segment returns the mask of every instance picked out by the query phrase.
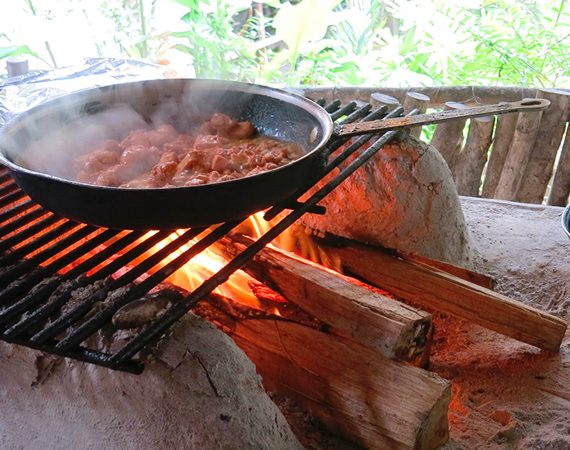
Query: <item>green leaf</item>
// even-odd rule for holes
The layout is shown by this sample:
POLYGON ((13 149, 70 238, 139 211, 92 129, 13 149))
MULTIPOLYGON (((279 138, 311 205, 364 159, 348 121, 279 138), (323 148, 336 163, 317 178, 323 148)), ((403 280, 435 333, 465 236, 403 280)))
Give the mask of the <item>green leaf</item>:
POLYGON ((24 54, 28 54, 32 56, 38 57, 38 54, 30 49, 26 44, 21 46, 16 46, 0 47, 0 59, 17 56, 24 54))

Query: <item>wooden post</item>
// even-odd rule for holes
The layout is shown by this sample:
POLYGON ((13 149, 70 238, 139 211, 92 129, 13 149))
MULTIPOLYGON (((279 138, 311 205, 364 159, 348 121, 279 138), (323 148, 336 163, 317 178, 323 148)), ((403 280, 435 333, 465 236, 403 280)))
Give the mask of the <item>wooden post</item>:
POLYGON ((515 130, 495 192, 495 198, 505 200, 515 200, 518 190, 521 185, 530 155, 533 150, 543 111, 535 112, 519 113, 518 116, 515 130))
POLYGON ((570 128, 568 128, 562 149, 557 168, 552 185, 548 200, 548 205, 561 206, 565 206, 568 201, 570 193, 570 128))
MULTIPOLYGON (((404 110, 404 114, 408 113, 414 109, 418 109, 420 114, 425 113, 430 102, 430 98, 423 94, 416 92, 411 91, 406 93, 405 99, 403 104, 404 110)), ((420 138, 422 129, 422 127, 421 126, 410 129, 409 134, 417 138, 420 138)))
POLYGON ((379 108, 383 106, 387 106, 389 111, 399 106, 400 106, 400 101, 394 97, 380 93, 372 93, 370 96, 370 103, 374 109, 379 108))
POLYGON ((524 171, 523 180, 517 192, 515 199, 522 202, 531 203, 542 203, 548 183, 552 177, 553 167, 562 139, 570 108, 570 92, 554 89, 539 89, 536 97, 548 99, 551 103, 550 107, 543 112, 533 148, 529 155, 528 162, 524 171))
MULTIPOLYGON (((438 150, 445 160, 452 171, 458 154, 463 145, 464 140, 463 131, 465 126, 466 120, 454 120, 454 121, 438 124, 432 137, 431 144, 433 146, 438 150)), ((453 102, 447 102, 445 105, 444 110, 453 110, 464 109, 468 107, 461 103, 453 102)))
POLYGON ((483 183, 482 196, 488 198, 494 198, 496 189, 503 169, 510 145, 513 138, 518 117, 517 113, 500 115, 498 118, 489 161, 483 183))
POLYGON ((478 196, 482 173, 487 160, 487 153, 492 141, 492 137, 494 124, 494 116, 487 116, 485 117, 475 118, 470 121, 470 127, 466 143, 456 162, 454 170, 454 177, 459 195, 474 196, 478 196))

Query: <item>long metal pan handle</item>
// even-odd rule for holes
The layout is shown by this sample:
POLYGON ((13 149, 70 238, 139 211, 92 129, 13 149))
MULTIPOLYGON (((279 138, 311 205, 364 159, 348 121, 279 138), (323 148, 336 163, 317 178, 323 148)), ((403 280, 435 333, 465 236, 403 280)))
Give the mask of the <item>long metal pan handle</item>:
POLYGON ((545 99, 524 99, 517 102, 507 102, 491 105, 469 108, 458 110, 451 110, 434 113, 387 119, 336 126, 333 133, 338 136, 349 136, 380 132, 411 127, 421 125, 432 124, 459 119, 518 112, 540 111, 546 109, 551 103, 545 99))

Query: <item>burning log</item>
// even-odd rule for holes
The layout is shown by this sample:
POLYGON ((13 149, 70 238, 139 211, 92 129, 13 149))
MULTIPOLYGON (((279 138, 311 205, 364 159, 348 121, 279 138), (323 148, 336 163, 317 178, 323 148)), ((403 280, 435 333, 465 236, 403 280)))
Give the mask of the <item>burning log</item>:
POLYGON ((343 268, 375 286, 385 289, 398 296, 422 307, 443 311, 531 345, 550 351, 558 351, 567 326, 564 320, 523 304, 503 295, 440 270, 412 261, 394 257, 380 250, 352 241, 336 238, 319 241, 319 245, 331 255, 340 258, 343 268))
MULTIPOLYGON (((280 320, 236 320, 225 313, 220 313, 213 321, 227 330, 237 344, 255 364, 266 389, 284 394, 295 400, 329 427, 355 442, 370 448, 419 449, 432 449, 444 444, 448 438, 447 412, 450 399, 450 383, 434 374, 418 368, 397 363, 377 352, 348 338, 334 335, 301 324, 280 320)), ((206 302, 205 307, 211 310, 212 306, 206 302)))
MULTIPOLYGON (((358 342, 391 358, 409 361, 422 357, 431 327, 431 316, 423 311, 418 310, 372 290, 372 288, 340 274, 276 248, 266 247, 251 261, 246 265, 245 270, 252 276, 274 288, 286 298, 316 318, 333 327, 333 332, 341 332, 358 342)), ((233 240, 223 247, 226 255, 230 257, 243 249, 244 245, 233 240)), ((240 237, 244 242, 248 242, 248 238, 240 237)))

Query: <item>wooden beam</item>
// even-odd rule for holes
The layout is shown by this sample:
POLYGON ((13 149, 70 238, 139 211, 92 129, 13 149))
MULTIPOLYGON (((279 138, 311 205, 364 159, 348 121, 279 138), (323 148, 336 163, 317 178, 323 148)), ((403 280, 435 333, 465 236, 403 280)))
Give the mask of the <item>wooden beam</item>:
POLYGON ((386 290, 403 299, 425 308, 443 311, 531 345, 550 351, 558 351, 567 327, 566 322, 559 318, 472 283, 440 270, 391 256, 372 247, 336 237, 334 246, 320 240, 318 244, 334 257, 339 258, 344 269, 372 284, 386 290))
POLYGON ((485 117, 475 118, 470 121, 469 131, 465 146, 459 155, 454 168, 454 177, 459 195, 479 196, 479 190, 481 183, 481 176, 486 163, 488 150, 491 145, 494 125, 494 116, 489 116, 485 117))
MULTIPOLYGON (((432 449, 443 445, 448 439, 447 413, 450 400, 450 383, 433 373, 411 366, 400 364, 346 337, 336 336, 301 324, 280 320, 259 319, 235 320, 222 311, 216 318, 211 311, 215 302, 208 302, 205 313, 208 318, 227 332, 254 363, 267 390, 286 395, 297 402, 332 430, 367 448, 414 449, 432 449)), ((197 314, 204 314, 199 304, 197 314)))
MULTIPOLYGON (((312 316, 333 327, 333 332, 344 334, 366 346, 379 352, 390 358, 408 361, 418 360, 425 357, 424 353, 431 328, 431 315, 381 294, 372 287, 353 279, 279 249, 266 247, 251 261, 244 268, 249 274, 271 287, 312 316)), ((232 256, 242 250, 244 245, 235 241, 225 241, 223 248, 226 256, 232 256)), ((246 243, 248 238, 241 237, 246 243)))

